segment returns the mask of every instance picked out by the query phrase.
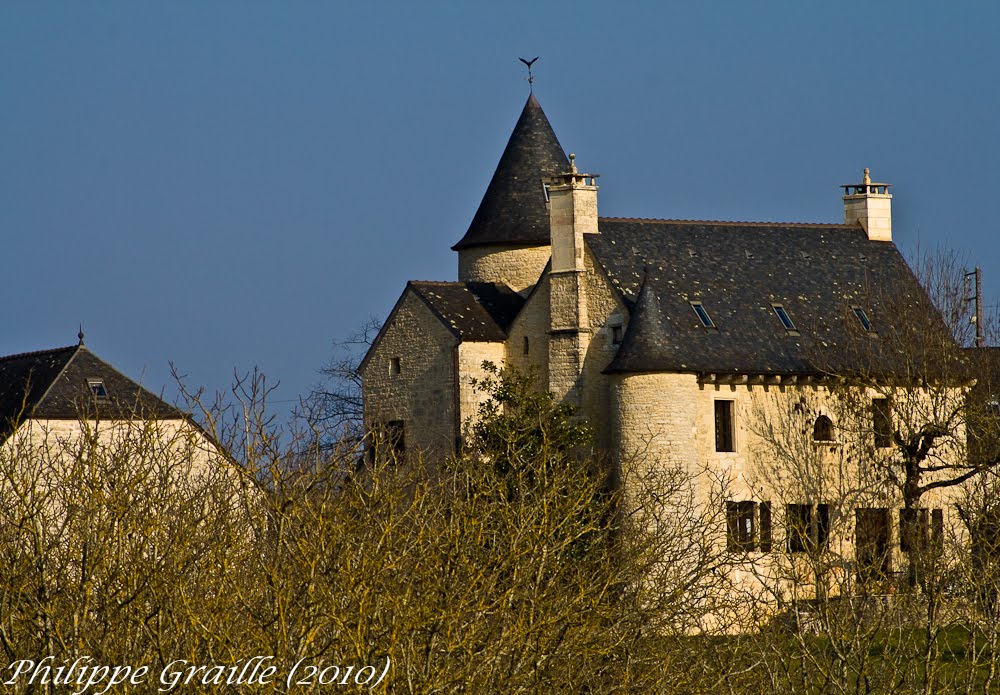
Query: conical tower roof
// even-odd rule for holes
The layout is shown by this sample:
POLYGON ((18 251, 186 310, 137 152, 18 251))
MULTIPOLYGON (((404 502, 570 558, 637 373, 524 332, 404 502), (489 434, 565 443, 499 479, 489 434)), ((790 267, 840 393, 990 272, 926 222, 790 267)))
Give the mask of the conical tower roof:
POLYGON ((668 317, 664 313, 661 301, 653 280, 648 275, 648 270, 644 275, 627 330, 616 355, 605 371, 610 373, 615 372, 647 371, 650 363, 662 358, 665 351, 669 351, 669 341, 673 333, 668 317))
POLYGON ((509 245, 528 246, 549 244, 549 221, 541 179, 568 170, 569 162, 549 122, 536 98, 531 94, 526 102, 479 207, 465 235, 452 249, 457 250, 486 245, 509 245))

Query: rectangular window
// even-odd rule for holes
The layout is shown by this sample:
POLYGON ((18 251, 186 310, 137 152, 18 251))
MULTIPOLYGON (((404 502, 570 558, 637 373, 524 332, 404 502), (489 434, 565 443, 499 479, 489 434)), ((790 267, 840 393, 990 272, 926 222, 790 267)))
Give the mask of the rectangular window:
POLYGON ((917 552, 927 550, 940 551, 943 541, 943 509, 899 509, 900 532, 900 550, 907 552, 917 552))
POLYGON ((721 452, 735 452, 734 411, 734 401, 728 400, 714 400, 715 416, 716 451, 721 452))
POLYGON ((618 325, 616 326, 612 326, 612 344, 617 345, 621 344, 623 337, 623 326, 618 325))
POLYGON ((786 519, 788 552, 808 552, 812 547, 811 537, 812 533, 812 505, 804 504, 788 504, 786 508, 786 519))
POLYGON ((727 501, 726 506, 727 532, 727 549, 732 552, 748 552, 756 549, 762 552, 770 552, 772 547, 771 505, 769 501, 758 503, 751 501, 727 501))
POLYGON ((399 375, 401 372, 401 357, 393 357, 390 361, 390 374, 395 375, 399 375))
POLYGON ((872 408, 874 443, 876 447, 881 448, 891 447, 893 443, 893 431, 890 399, 886 398, 874 398, 872 401, 872 408))
POLYGON ((88 386, 93 396, 98 400, 108 400, 108 392, 102 379, 96 378, 87 379, 88 382, 88 386))
POLYGON ((865 583, 886 578, 891 570, 890 521, 889 508, 858 508, 856 512, 856 558, 859 582, 865 583))
POLYGON ((754 520, 756 504, 752 501, 727 501, 727 550, 732 551, 744 552, 754 550, 755 544, 755 533, 754 520))
POLYGON ((714 328, 716 327, 705 308, 701 302, 689 302, 702 324, 706 328, 714 328))
POLYGON ((856 306, 851 308, 865 331, 869 333, 872 329, 872 325, 870 320, 865 311, 860 306, 856 306))
POLYGON ((396 459, 402 458, 405 454, 406 449, 405 436, 405 426, 404 421, 400 420, 386 422, 386 441, 388 448, 396 459))
POLYGON ((530 346, 529 337, 525 336, 523 338, 523 355, 529 355, 530 350, 530 346))
POLYGON ((943 548, 944 535, 943 520, 943 509, 931 509, 931 518, 930 541, 932 549, 936 552, 940 553, 943 548))
POLYGON ((772 304, 772 308, 779 319, 783 327, 788 331, 795 331, 796 329, 787 312, 783 306, 779 304, 772 304))
POLYGON ((786 508, 787 536, 788 551, 793 553, 798 552, 810 552, 818 548, 822 549, 828 547, 831 525, 831 506, 825 502, 816 505, 804 504, 789 504, 786 508))

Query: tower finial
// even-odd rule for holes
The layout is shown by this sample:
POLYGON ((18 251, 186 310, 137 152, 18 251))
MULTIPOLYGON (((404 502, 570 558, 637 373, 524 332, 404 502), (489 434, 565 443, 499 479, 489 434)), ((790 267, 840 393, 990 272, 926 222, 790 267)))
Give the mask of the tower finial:
POLYGON ((84 332, 82 326, 82 321, 79 326, 78 338, 79 340, 79 345, 82 346, 84 345, 84 332))
POLYGON ((532 66, 534 62, 538 60, 539 56, 536 57, 530 60, 530 61, 523 58, 519 58, 520 61, 526 65, 528 71, 529 93, 533 93, 533 84, 534 78, 532 70, 532 66))

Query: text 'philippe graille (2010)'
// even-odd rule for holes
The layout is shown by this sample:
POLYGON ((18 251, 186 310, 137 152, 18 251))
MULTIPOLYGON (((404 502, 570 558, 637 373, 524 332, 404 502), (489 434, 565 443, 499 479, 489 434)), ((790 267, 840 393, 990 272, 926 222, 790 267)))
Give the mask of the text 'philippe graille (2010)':
POLYGON ((275 662, 274 656, 256 656, 231 664, 198 664, 182 659, 174 659, 157 672, 147 665, 101 665, 89 656, 81 656, 71 661, 57 662, 52 655, 37 660, 23 659, 12 662, 5 669, 2 685, 12 686, 17 684, 66 686, 74 695, 102 695, 115 686, 137 686, 153 682, 158 684, 158 692, 171 692, 179 687, 204 685, 259 686, 283 681, 290 691, 296 686, 366 686, 372 689, 382 682, 390 669, 390 658, 386 656, 384 665, 347 666, 308 662, 305 656, 284 672, 275 662))

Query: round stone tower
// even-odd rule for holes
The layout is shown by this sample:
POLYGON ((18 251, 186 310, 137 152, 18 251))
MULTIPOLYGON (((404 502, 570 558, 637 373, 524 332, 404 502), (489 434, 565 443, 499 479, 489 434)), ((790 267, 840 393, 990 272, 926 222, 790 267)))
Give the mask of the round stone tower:
POLYGON ((550 256, 550 238, 547 193, 542 180, 568 170, 569 162, 548 120, 532 93, 526 102, 477 211, 465 235, 453 248, 459 255, 459 280, 465 282, 493 282, 506 284, 516 291, 523 292, 537 282, 550 256))

